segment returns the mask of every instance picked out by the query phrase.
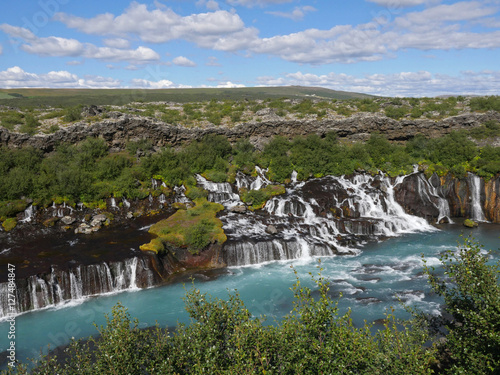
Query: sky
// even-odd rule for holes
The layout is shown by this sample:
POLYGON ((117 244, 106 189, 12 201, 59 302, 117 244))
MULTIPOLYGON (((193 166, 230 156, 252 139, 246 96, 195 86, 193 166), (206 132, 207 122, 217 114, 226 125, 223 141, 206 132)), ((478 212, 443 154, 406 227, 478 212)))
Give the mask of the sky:
POLYGON ((3 2, 0 6, 0 88, 38 87, 51 88, 135 88, 140 89, 206 87, 242 87, 294 85, 311 86, 385 96, 500 95, 500 0, 467 1, 421 0, 174 0, 137 1, 107 0, 17 0, 3 2))

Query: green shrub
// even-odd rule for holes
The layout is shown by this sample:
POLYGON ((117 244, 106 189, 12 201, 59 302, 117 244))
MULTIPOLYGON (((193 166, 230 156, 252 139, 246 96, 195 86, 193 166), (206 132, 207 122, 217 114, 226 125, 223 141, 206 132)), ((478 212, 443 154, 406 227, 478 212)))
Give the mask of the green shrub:
POLYGON ((81 115, 82 110, 82 106, 78 105, 80 106, 70 107, 66 108, 64 111, 63 121, 68 122, 74 122, 82 119, 82 113, 81 115))
POLYGON ((445 252, 440 258, 444 269, 444 277, 436 275, 434 267, 425 267, 425 272, 434 291, 444 298, 446 312, 437 321, 447 329, 446 340, 441 346, 442 360, 449 366, 446 373, 465 374, 496 374, 500 366, 500 277, 500 263, 488 264, 488 256, 482 254, 480 245, 470 238, 465 238, 463 246, 459 246, 457 250, 445 252))

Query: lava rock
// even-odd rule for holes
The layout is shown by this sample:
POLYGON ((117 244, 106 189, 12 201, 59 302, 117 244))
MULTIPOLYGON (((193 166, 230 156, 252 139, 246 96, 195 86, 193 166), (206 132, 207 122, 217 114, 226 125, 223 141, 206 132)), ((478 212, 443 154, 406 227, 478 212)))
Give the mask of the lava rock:
POLYGON ((230 210, 232 212, 239 213, 243 213, 247 212, 247 207, 243 205, 236 205, 238 206, 231 207, 230 210))
POLYGON ((63 216, 65 217, 61 218, 61 222, 66 225, 70 225, 74 223, 76 220, 76 219, 70 216, 63 216))

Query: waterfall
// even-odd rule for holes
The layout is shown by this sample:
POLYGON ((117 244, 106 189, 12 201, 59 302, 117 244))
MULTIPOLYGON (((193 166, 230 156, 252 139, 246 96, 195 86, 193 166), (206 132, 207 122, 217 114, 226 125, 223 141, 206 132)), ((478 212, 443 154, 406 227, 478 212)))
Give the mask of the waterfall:
POLYGON ((127 209, 131 208, 130 207, 130 203, 126 198, 122 198, 123 206, 127 209))
POLYGON ((429 203, 438 209, 439 215, 435 224, 439 224, 442 219, 446 218, 450 224, 454 222, 451 219, 451 214, 449 204, 447 200, 440 195, 438 189, 433 186, 425 177, 424 174, 421 173, 417 175, 418 189, 421 199, 425 202, 429 203))
POLYGON ((22 222, 27 223, 25 222, 30 222, 33 220, 34 216, 35 209, 33 205, 29 205, 25 210, 24 212, 23 219, 19 220, 22 222))
MULTIPOLYGON (((108 293, 114 293, 126 290, 138 290, 139 288, 150 287, 154 285, 154 272, 145 266, 144 260, 135 257, 123 261, 88 265, 81 265, 73 269, 64 270, 51 269, 50 273, 45 275, 32 275, 26 281, 22 280, 16 281, 16 309, 17 313, 63 304, 72 301, 79 301, 87 297, 108 293), (141 274, 141 280, 139 283, 139 270, 141 274)), ((4 296, 8 296, 8 282, 0 283, 0 302, 0 319, 5 317, 9 314, 7 302, 3 303, 4 296)))
POLYGON ((475 221, 486 221, 482 207, 481 202, 481 181, 480 177, 472 173, 468 173, 468 179, 470 192, 471 204, 471 219, 475 221))
POLYGON ((436 230, 425 219, 407 214, 395 200, 394 188, 404 180, 404 175, 392 182, 390 178, 381 175, 375 176, 362 174, 351 177, 325 177, 288 185, 285 194, 273 197, 266 204, 263 209, 264 213, 248 212, 244 215, 232 213, 221 216, 229 241, 225 244, 226 262, 229 266, 241 266, 283 260, 301 259, 306 260, 318 256, 333 256, 337 254, 358 254, 359 250, 356 245, 367 240, 416 232, 436 230), (275 226, 277 233, 270 235, 267 231, 269 225, 275 226))
POLYGON ((268 169, 263 169, 257 166, 255 168, 258 176, 250 185, 250 190, 259 190, 264 187, 268 185, 273 184, 268 180, 265 175, 268 171, 268 169))
POLYGON ((111 197, 110 199, 110 203, 111 209, 118 209, 117 204, 116 206, 116 201, 114 197, 111 197))
POLYGON ((208 191, 208 200, 214 202, 223 204, 227 208, 240 204, 243 204, 239 197, 239 195, 233 192, 231 184, 227 183, 218 183, 209 181, 197 173, 196 177, 198 184, 204 189, 208 191))

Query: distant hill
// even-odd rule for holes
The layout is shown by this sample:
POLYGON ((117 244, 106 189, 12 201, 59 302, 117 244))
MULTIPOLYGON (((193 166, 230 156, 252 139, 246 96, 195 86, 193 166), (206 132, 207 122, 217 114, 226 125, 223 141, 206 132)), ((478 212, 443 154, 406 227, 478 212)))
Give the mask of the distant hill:
POLYGON ((213 99, 220 100, 249 100, 277 98, 303 99, 307 98, 330 99, 339 99, 344 100, 351 99, 374 98, 370 95, 341 91, 337 91, 319 87, 285 86, 283 87, 260 87, 238 88, 199 88, 177 89, 160 89, 156 90, 144 89, 21 89, 0 89, 0 105, 21 107, 53 106, 55 107, 81 105, 122 105, 137 101, 141 102, 170 101, 183 103, 190 102, 205 101, 213 99))

